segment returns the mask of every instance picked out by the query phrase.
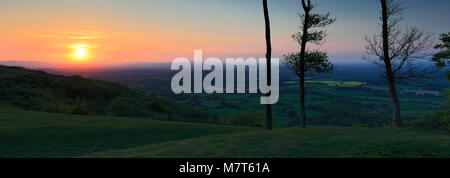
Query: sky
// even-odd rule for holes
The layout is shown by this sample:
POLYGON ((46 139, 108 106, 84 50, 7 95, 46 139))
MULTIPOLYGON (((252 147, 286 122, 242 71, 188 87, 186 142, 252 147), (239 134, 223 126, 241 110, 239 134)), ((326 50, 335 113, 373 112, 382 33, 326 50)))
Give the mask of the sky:
MULTIPOLYGON (((265 52, 264 21, 261 0, 91 0, 0 0, 0 60, 22 60, 85 66, 110 64, 128 62, 169 62, 178 57, 192 58, 194 49, 202 49, 205 57, 218 57, 222 59, 229 57, 263 57, 265 52)), ((324 46, 310 46, 327 51, 334 62, 359 62, 364 52, 365 36, 378 32, 380 6, 378 0, 311 0, 316 6, 315 12, 329 12, 338 20, 327 28, 328 37, 324 46)), ((299 20, 297 15, 301 10, 300 0, 268 0, 271 21, 273 53, 275 57, 280 57, 284 54, 299 51, 299 46, 290 36, 298 30, 299 20)), ((416 26, 427 32, 438 34, 450 31, 450 10, 450 0, 402 0, 406 9, 401 27, 416 26)))

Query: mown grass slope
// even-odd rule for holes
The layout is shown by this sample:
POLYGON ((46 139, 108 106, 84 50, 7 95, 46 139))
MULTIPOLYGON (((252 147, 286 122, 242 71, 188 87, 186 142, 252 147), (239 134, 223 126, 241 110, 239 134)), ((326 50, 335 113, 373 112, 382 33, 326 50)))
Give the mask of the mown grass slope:
POLYGON ((89 155, 86 157, 203 157, 225 157, 244 158, 252 157, 264 158, 268 157, 297 158, 311 158, 330 157, 334 158, 347 157, 450 157, 450 137, 449 133, 429 130, 407 129, 377 128, 358 129, 354 128, 329 128, 327 129, 280 129, 272 132, 264 131, 243 132, 234 134, 219 135, 173 141, 126 149, 101 152, 89 155))
POLYGON ((0 105, 0 157, 76 157, 101 151, 116 149, 122 149, 170 141, 221 134, 232 133, 243 131, 254 130, 253 128, 249 128, 187 123, 179 122, 161 121, 148 119, 92 116, 74 115, 38 112, 21 110, 10 106, 0 105))
POLYGON ((365 128, 278 129, 274 131, 265 131, 261 129, 242 127, 221 126, 195 123, 187 123, 151 120, 147 119, 73 115, 27 111, 0 104, 0 157, 450 157, 450 133, 446 131, 415 129, 365 128))

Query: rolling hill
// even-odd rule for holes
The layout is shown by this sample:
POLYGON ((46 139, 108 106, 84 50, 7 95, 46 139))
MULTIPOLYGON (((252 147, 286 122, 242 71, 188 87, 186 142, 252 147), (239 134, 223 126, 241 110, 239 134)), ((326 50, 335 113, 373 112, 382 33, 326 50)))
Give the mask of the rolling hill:
MULTIPOLYGON (((353 128, 349 127, 333 128, 310 128, 306 129, 286 128, 269 131, 260 128, 219 125, 213 121, 210 114, 206 114, 200 109, 184 104, 174 102, 169 99, 137 91, 112 83, 82 78, 78 76, 67 76, 53 75, 43 72, 14 67, 0 67, 0 157, 149 157, 153 158, 180 157, 220 157, 229 158, 256 157, 260 158, 273 157, 420 157, 450 157, 450 132, 446 130, 439 130, 408 128, 353 128)), ((244 119, 248 120, 247 114, 244 119)))
POLYGON ((117 84, 96 80, 86 79, 76 75, 72 76, 54 75, 41 71, 28 70, 23 68, 0 66, 0 103, 18 106, 26 110, 30 110, 59 113, 85 115, 124 116, 157 119, 162 120, 173 120, 195 122, 211 122, 212 115, 185 104, 181 104, 162 97, 134 90, 128 88, 117 84), (171 108, 177 108, 176 110, 171 108))

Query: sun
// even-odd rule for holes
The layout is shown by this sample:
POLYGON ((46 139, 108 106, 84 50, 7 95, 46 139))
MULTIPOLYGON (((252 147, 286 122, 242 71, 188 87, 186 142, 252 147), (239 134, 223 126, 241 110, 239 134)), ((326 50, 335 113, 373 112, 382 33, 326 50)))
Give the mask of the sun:
POLYGON ((79 47, 81 48, 77 48, 75 49, 76 55, 76 56, 81 58, 86 56, 87 49, 85 48, 79 47))
POLYGON ((77 61, 84 61, 88 59, 89 57, 89 45, 85 44, 73 44, 75 45, 71 45, 70 47, 72 50, 71 58, 77 61))

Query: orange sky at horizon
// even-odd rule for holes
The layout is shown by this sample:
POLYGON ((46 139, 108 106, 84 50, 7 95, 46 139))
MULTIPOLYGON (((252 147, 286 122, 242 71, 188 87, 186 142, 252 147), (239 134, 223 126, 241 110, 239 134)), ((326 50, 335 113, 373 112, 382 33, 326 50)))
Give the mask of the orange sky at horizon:
POLYGON ((121 9, 115 9, 113 2, 109 3, 98 1, 103 8, 94 10, 93 8, 83 9, 74 5, 74 1, 67 3, 51 2, 54 7, 47 7, 41 4, 30 2, 17 4, 10 2, 11 9, 4 12, 14 18, 3 19, 0 25, 8 27, 0 29, 0 60, 18 60, 35 61, 66 65, 85 66, 100 65, 127 62, 167 62, 179 57, 190 57, 195 49, 202 49, 205 54, 217 55, 225 52, 234 54, 259 53, 264 52, 263 31, 259 32, 235 29, 231 30, 222 28, 219 22, 213 23, 211 28, 206 24, 186 24, 153 16, 146 18, 138 17, 131 13, 118 14, 118 10, 122 12, 127 11, 125 7, 121 9), (73 56, 77 49, 76 45, 83 45, 87 56, 82 59, 73 56), (235 31, 240 31, 237 37, 235 31), (200 27, 207 30, 198 30, 200 27))
POLYGON ((123 33, 87 30, 52 33, 48 30, 40 29, 42 31, 24 32, 17 32, 6 35, 1 39, 7 43, 0 43, 0 48, 2 52, 1 59, 15 60, 27 60, 53 63, 72 64, 77 65, 115 63, 134 61, 166 62, 178 57, 191 56, 194 49, 202 49, 207 53, 218 54, 223 51, 227 51, 233 53, 259 53, 258 48, 263 49, 264 42, 260 39, 248 37, 244 39, 229 37, 225 37, 221 38, 213 36, 198 35, 192 34, 186 35, 155 33, 141 34, 143 33, 123 33), (73 53, 77 51, 76 45, 83 45, 86 51, 89 56, 85 59, 81 60, 73 57, 73 53), (260 43, 262 45, 254 45, 260 43))
MULTIPOLYGON (((252 2, 245 7, 234 8, 234 12, 230 15, 229 10, 220 7, 228 2, 213 1, 217 3, 225 3, 218 6, 205 5, 209 9, 195 6, 199 3, 174 3, 179 1, 161 1, 157 3, 147 3, 150 1, 132 1, 128 4, 123 1, 85 1, 81 4, 76 1, 59 1, 43 0, 39 2, 24 0, 0 2, 1 12, 15 18, 1 18, 0 25, 6 28, 0 28, 0 60, 15 60, 34 61, 73 66, 95 66, 109 64, 129 62, 168 62, 178 57, 184 57, 191 58, 195 49, 203 49, 204 56, 221 58, 230 57, 262 57, 265 52, 264 25, 262 14, 262 8, 259 2, 252 2), (179 12, 175 14, 165 11, 174 6, 179 12), (74 56, 77 50, 86 53, 82 58, 74 56), (77 49, 72 46, 83 45, 83 49, 77 49), (237 14, 248 17, 243 18, 236 15, 237 14), (209 12, 216 12, 209 16, 209 12)), ((285 15, 272 13, 272 30, 273 52, 275 56, 280 58, 282 54, 296 51, 298 46, 290 37, 291 32, 295 32, 297 24, 296 15, 290 17, 292 22, 278 19, 286 19, 285 15)))
MULTIPOLYGON (((75 66, 94 66, 130 62, 169 62, 178 57, 192 58, 194 50, 199 49, 203 50, 204 57, 217 57, 223 59, 227 57, 263 57, 265 52, 264 18, 260 1, 224 0, 195 0, 189 1, 171 0, 17 0, 1 0, 0 5, 0 60, 11 60, 34 61, 75 66)), ((348 61, 361 61, 361 57, 364 53, 365 36, 377 32, 379 17, 379 6, 376 1, 347 0, 350 3, 343 3, 333 0, 322 0, 316 11, 329 12, 338 19, 336 23, 326 28, 328 35, 325 43, 320 49, 328 52, 331 60, 348 61)), ((301 7, 298 0, 268 1, 271 24, 273 57, 280 57, 284 54, 299 51, 299 46, 290 36, 298 30, 298 13, 301 7)), ((424 3, 434 7, 422 10, 423 2, 418 0, 403 1, 408 7, 404 24, 417 25, 428 32, 441 33, 446 32, 449 27, 447 23, 435 23, 436 19, 446 19, 449 14, 446 8, 450 2, 433 0, 440 3, 424 3)))
MULTIPOLYGON (((230 57, 263 57, 265 50, 264 31, 258 32, 248 32, 245 37, 239 36, 219 36, 212 34, 197 34, 191 33, 187 34, 158 32, 148 33, 140 33, 112 32, 107 30, 89 30, 69 31, 39 28, 39 31, 25 32, 27 31, 17 31, 3 36, 0 41, 6 41, 6 43, 0 43, 1 60, 20 60, 35 61, 66 65, 85 66, 94 66, 106 64, 129 62, 168 62, 178 57, 184 57, 191 58, 194 50, 199 49, 203 50, 205 56, 217 57, 221 58, 230 57), (83 45, 88 55, 86 59, 80 60, 73 56, 77 49, 72 46, 83 45)), ((274 46, 275 55, 281 56, 280 50, 284 53, 296 50, 297 46, 290 38, 282 39, 277 39, 280 38, 276 36, 271 38, 274 41, 283 41, 290 43, 288 47, 280 46, 274 46)))

